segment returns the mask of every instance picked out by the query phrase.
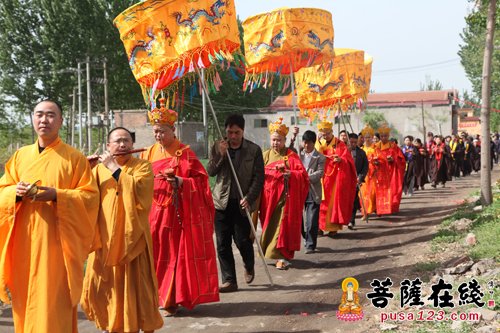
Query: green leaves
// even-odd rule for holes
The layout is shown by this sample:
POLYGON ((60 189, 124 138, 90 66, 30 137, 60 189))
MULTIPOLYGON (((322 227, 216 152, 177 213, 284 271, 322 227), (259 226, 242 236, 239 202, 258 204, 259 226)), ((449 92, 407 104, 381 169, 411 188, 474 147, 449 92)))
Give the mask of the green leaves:
MULTIPOLYGON (((118 0, 109 1, 103 0, 1 0, 0 5, 0 67, 0 92, 3 96, 2 113, 7 109, 16 114, 26 115, 36 101, 45 98, 57 99, 66 109, 71 102, 70 95, 77 84, 76 72, 77 62, 82 61, 88 56, 96 63, 92 63, 92 77, 102 77, 102 61, 105 57, 108 62, 108 71, 110 107, 115 109, 139 107, 143 105, 141 92, 130 71, 125 53, 117 31, 112 22, 113 18, 136 1, 130 0, 126 1, 118 0)), ((93 84, 93 95, 94 111, 102 107, 102 85, 93 84)))
MULTIPOLYGON (((481 98, 483 57, 486 38, 486 26, 488 1, 482 1, 480 5, 469 15, 465 18, 467 25, 464 29, 461 35, 463 42, 458 53, 460 57, 466 73, 473 86, 473 93, 479 99, 481 98)), ((491 99, 491 108, 500 109, 500 75, 500 50, 497 45, 500 45, 500 6, 497 6, 496 17, 494 41, 495 48, 493 54, 492 60, 491 87, 492 94, 491 99)), ((492 130, 497 129, 498 123, 498 116, 492 117, 491 122, 492 130)))

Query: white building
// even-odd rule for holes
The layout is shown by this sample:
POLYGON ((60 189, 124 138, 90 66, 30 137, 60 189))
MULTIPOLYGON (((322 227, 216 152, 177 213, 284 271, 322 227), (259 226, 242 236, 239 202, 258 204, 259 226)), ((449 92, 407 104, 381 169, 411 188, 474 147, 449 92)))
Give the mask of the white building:
MULTIPOLYGON (((458 93, 454 90, 442 90, 440 91, 427 91, 384 93, 378 93, 370 94, 367 99, 367 109, 362 112, 353 112, 347 113, 343 120, 339 117, 334 119, 334 134, 337 135, 339 131, 345 129, 349 132, 359 133, 365 125, 362 119, 366 112, 377 112, 382 114, 389 125, 398 132, 393 134, 401 141, 404 136, 409 135, 423 139, 426 132, 445 135, 456 133, 458 126, 458 106, 454 100, 458 93)), ((244 114, 245 122, 245 137, 258 144, 265 149, 269 147, 269 138, 268 125, 282 115, 284 123, 288 126, 295 125, 291 96, 280 96, 272 103, 270 107, 261 109, 257 112, 244 114)), ((312 130, 317 132, 316 122, 310 124, 307 119, 298 118, 298 125, 300 132, 297 141, 305 130, 312 130)))

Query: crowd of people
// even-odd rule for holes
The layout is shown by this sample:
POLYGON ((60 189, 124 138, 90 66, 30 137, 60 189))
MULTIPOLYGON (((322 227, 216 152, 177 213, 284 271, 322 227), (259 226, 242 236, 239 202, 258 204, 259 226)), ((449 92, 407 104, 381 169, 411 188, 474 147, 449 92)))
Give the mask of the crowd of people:
MULTIPOLYGON (((303 247, 306 254, 314 254, 319 234, 332 236, 344 228, 354 229, 357 212, 365 219, 370 214, 382 215, 398 213, 403 193, 408 196, 430 184, 431 188, 480 169, 480 143, 465 134, 443 138, 429 133, 426 142, 407 136, 401 148, 390 136, 390 128, 384 125, 375 130, 367 126, 358 134, 342 131, 335 138, 332 121, 324 120, 318 123, 317 132, 309 130, 302 133, 300 148, 295 148, 298 127, 287 146, 288 128, 281 118, 269 125, 270 148, 263 152, 259 146, 245 138, 245 121, 242 115, 234 114, 226 118, 224 127, 226 138, 213 143, 206 170, 189 146, 179 141, 175 134, 176 112, 165 107, 165 99, 160 99, 160 106, 148 113, 156 142, 137 158, 132 156, 133 142, 130 131, 120 126, 108 132, 106 153, 86 157, 60 139, 59 130, 63 122, 63 112, 59 104, 49 100, 36 104, 33 113, 33 125, 38 137, 36 142, 17 151, 6 164, 4 176, 0 180, 0 300, 12 304, 15 330, 19 332, 77 332, 76 306, 80 303, 87 317, 105 332, 151 332, 163 326, 163 316, 175 316, 180 306, 190 310, 198 304, 219 301, 219 293, 239 291, 232 245, 233 240, 243 259, 245 284, 251 284, 255 277, 254 242, 258 242, 265 256, 279 271, 291 268, 295 253, 303 247), (259 224, 262 231, 258 240, 252 229, 259 224), (210 190, 208 177, 215 177, 215 185, 210 190), (220 286, 217 259, 220 267, 220 286)), ((499 139, 497 134, 492 145, 494 160, 498 162, 499 139)))

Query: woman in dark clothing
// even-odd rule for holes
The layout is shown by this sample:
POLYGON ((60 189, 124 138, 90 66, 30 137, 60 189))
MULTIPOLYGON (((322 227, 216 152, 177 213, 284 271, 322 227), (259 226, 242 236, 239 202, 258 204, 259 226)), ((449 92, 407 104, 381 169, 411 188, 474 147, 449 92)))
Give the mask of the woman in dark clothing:
POLYGON ((402 148, 402 151, 406 161, 406 166, 404 178, 403 183, 403 191, 404 195, 412 196, 414 188, 415 180, 415 170, 414 166, 416 150, 413 144, 413 136, 406 136, 404 139, 404 144, 402 148))
POLYGON ((477 173, 480 169, 481 165, 481 148, 480 141, 474 138, 471 151, 471 161, 473 170, 477 173))
POLYGON ((464 132, 462 135, 462 139, 464 143, 464 159, 462 167, 462 172, 463 176, 467 176, 471 174, 472 170, 471 158, 472 146, 472 142, 470 136, 468 139, 465 134, 464 132))
POLYGON ((446 181, 451 181, 453 172, 451 160, 451 150, 449 145, 445 144, 441 136, 436 136, 435 139, 436 144, 433 147, 431 155, 431 170, 430 174, 431 174, 432 187, 435 189, 438 183, 442 183, 444 188, 446 181))
POLYGON ((418 138, 414 140, 414 145, 416 153, 414 156, 415 181, 415 190, 422 189, 423 191, 425 183, 428 183, 428 155, 427 151, 423 145, 421 140, 418 138))

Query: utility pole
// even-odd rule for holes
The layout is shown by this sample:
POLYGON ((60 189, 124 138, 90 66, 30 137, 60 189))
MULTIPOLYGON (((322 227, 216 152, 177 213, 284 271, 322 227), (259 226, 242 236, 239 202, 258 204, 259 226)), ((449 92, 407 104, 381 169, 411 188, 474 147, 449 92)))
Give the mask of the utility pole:
POLYGON ((424 103, 422 99, 421 104, 421 112, 422 122, 422 126, 423 136, 422 136, 425 140, 426 136, 426 129, 425 124, 424 107, 424 103))
POLYGON ((91 91, 90 70, 90 58, 91 57, 87 56, 86 61, 86 68, 87 90, 87 137, 88 141, 87 146, 87 151, 90 155, 91 152, 92 146, 92 123, 91 102, 91 91))
POLYGON ((83 147, 83 143, 82 124, 82 103, 83 105, 82 98, 81 77, 81 64, 79 61, 77 66, 78 76, 78 110, 79 138, 79 143, 78 147, 81 151, 83 147))
POLYGON ((103 121, 105 121, 105 125, 106 131, 104 132, 108 133, 110 129, 111 118, 109 116, 109 109, 108 92, 108 88, 107 67, 107 60, 106 57, 103 61, 103 65, 104 91, 104 114, 103 121))
POLYGON ((71 95, 72 99, 72 105, 71 112, 70 125, 69 123, 70 129, 70 138, 71 146, 75 147, 74 146, 74 133, 75 121, 76 101, 77 88, 75 86, 73 89, 73 94, 71 95))

